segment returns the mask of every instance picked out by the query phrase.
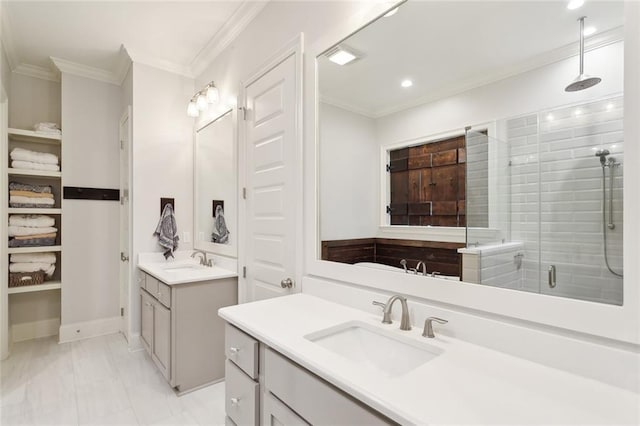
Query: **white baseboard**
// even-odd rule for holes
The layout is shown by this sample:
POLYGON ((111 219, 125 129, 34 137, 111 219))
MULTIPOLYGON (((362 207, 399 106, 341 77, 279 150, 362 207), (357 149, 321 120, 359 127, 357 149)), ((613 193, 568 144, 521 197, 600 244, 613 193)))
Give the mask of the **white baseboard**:
POLYGON ((11 325, 11 336, 12 342, 19 342, 39 338, 53 336, 57 335, 60 324, 60 318, 55 318, 51 319, 22 323, 11 325))
POLYGON ((59 329, 59 339, 60 343, 70 342, 120 332, 122 318, 118 316, 116 317, 106 318, 90 321, 69 324, 61 325, 59 329))
POLYGON ((128 346, 129 351, 132 352, 138 351, 144 349, 141 342, 140 335, 139 333, 135 334, 131 334, 129 335, 128 346))

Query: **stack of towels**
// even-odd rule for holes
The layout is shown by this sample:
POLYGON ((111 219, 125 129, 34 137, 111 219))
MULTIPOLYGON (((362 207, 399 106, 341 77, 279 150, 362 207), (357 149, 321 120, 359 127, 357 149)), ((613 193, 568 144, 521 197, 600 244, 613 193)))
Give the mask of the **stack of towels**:
POLYGON ((16 208, 54 208, 55 201, 51 186, 26 184, 17 182, 9 182, 9 206, 16 208))
POLYGON ((34 131, 41 133, 45 133, 53 135, 56 135, 60 136, 61 134, 61 130, 58 124, 49 122, 42 122, 34 125, 34 131))
POLYGON ((53 275, 56 268, 56 257, 54 253, 22 253, 18 254, 11 254, 9 268, 10 273, 31 273, 40 271, 44 272, 49 280, 53 275))
POLYGON ((10 153, 11 161, 11 167, 17 169, 48 171, 56 172, 60 170, 59 161, 58 157, 55 154, 38 152, 16 147, 10 153))
POLYGON ((54 227, 55 223, 54 218, 44 215, 10 215, 8 231, 9 237, 9 247, 24 247, 47 246, 52 246, 56 244, 57 228, 54 227))

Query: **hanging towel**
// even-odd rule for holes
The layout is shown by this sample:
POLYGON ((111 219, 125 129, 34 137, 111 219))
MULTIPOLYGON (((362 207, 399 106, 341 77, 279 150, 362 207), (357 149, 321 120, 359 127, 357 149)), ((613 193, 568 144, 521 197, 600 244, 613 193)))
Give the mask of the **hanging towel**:
POLYGON ((172 205, 167 202, 162 212, 160 220, 154 233, 154 235, 158 237, 158 244, 165 249, 164 254, 165 258, 174 257, 172 252, 178 248, 179 237, 178 237, 176 221, 172 205))

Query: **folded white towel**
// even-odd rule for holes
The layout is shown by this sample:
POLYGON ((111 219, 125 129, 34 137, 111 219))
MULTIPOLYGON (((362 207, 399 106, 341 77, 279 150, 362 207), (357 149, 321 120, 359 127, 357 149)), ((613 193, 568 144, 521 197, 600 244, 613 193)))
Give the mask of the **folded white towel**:
POLYGON ((14 273, 27 272, 34 272, 41 271, 45 272, 48 277, 52 276, 55 271, 55 264, 43 263, 10 263, 9 267, 9 271, 14 273))
POLYGON ((15 160, 11 162, 12 168, 19 169, 35 170, 48 171, 52 171, 56 172, 60 170, 60 168, 58 165, 50 164, 46 164, 28 161, 15 160))
POLYGON ((56 255, 53 253, 19 253, 15 254, 10 254, 10 262, 15 263, 39 263, 56 264, 56 255))
POLYGON ((43 234, 56 233, 58 228, 52 227, 32 227, 12 226, 8 226, 8 233, 9 237, 24 236, 36 235, 43 234))
POLYGON ((44 215, 9 215, 9 225, 25 227, 50 227, 55 225, 55 219, 52 217, 44 215))
POLYGON ((22 196, 10 195, 9 200, 10 204, 29 204, 45 206, 52 206, 55 204, 55 200, 51 198, 46 198, 28 197, 22 196))
POLYGON ((10 154, 11 159, 16 161, 20 160, 21 161, 32 162, 36 163, 45 164, 58 165, 58 158, 55 154, 32 151, 17 147, 12 150, 10 154))
POLYGON ((36 131, 51 130, 56 130, 60 131, 60 128, 57 123, 47 122, 41 122, 34 125, 34 130, 36 131))

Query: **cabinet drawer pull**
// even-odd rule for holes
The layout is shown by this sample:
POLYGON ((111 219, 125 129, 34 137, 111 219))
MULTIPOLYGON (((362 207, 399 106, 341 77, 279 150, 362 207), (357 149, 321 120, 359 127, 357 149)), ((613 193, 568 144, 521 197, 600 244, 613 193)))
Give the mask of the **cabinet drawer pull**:
POLYGON ((230 398, 230 400, 231 404, 235 406, 239 405, 240 399, 241 398, 230 398))
POLYGON ((229 349, 231 353, 237 354, 240 350, 240 348, 236 347, 230 347, 229 349))

